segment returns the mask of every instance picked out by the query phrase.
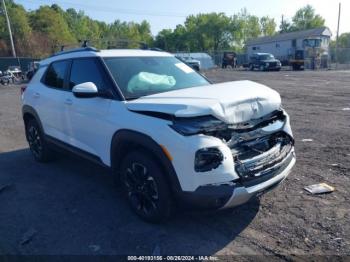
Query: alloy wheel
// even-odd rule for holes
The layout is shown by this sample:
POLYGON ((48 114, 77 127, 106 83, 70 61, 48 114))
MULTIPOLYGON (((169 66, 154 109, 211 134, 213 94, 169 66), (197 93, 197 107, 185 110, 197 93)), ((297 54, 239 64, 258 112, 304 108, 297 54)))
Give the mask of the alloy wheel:
POLYGON ((148 169, 143 165, 139 163, 132 163, 126 170, 123 181, 124 182, 129 200, 132 206, 137 212, 142 213, 146 216, 150 216, 157 212, 157 202, 159 197, 157 185, 154 179, 148 171, 148 169))
POLYGON ((36 127, 32 126, 31 125, 28 129, 27 136, 29 145, 31 150, 36 157, 40 157, 40 156, 42 152, 42 143, 39 132, 36 127))

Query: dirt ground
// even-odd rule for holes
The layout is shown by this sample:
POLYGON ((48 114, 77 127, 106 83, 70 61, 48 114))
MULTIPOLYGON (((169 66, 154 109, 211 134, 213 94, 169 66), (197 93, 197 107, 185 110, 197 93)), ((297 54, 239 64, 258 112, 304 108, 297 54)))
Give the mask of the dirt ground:
MULTIPOLYGON (((18 86, 0 86, 0 254, 31 254, 50 255, 54 254, 115 255, 119 254, 154 255, 245 255, 234 257, 240 260, 254 260, 259 257, 246 255, 270 255, 278 260, 310 259, 319 260, 314 255, 350 255, 350 176, 350 71, 290 72, 257 72, 222 70, 215 70, 204 73, 214 82, 248 79, 265 84, 280 92, 284 108, 289 112, 296 141, 297 164, 285 182, 274 190, 247 204, 229 211, 217 213, 207 212, 180 212, 164 225, 153 225, 142 222, 131 212, 114 185, 109 171, 79 158, 66 155, 49 164, 38 164, 32 159, 25 141, 21 117, 18 86), (308 194, 302 187, 323 181, 335 187, 334 193, 316 196, 308 194), (302 142, 305 138, 313 141, 302 142)), ((223 256, 226 260, 232 257, 223 256)))

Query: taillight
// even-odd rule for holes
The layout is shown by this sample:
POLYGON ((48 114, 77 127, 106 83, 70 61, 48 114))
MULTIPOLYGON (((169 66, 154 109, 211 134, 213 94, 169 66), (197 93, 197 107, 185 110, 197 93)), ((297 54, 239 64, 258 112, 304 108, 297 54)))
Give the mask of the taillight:
POLYGON ((28 86, 22 86, 21 89, 21 94, 22 96, 25 91, 27 87, 28 86))

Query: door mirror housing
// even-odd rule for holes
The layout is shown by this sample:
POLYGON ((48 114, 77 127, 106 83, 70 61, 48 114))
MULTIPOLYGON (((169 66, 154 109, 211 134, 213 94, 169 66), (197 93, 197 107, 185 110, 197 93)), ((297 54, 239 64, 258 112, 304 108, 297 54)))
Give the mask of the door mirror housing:
POLYGON ((85 82, 74 86, 72 90, 72 91, 74 95, 75 96, 79 98, 88 98, 97 97, 99 94, 98 89, 94 83, 92 82, 85 82))

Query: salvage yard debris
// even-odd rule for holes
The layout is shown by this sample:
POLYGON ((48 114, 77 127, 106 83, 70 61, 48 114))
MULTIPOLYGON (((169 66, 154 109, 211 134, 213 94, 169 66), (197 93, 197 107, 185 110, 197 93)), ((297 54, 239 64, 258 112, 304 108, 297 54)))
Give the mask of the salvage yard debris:
POLYGON ((312 194, 318 194, 329 193, 334 191, 334 187, 327 185, 329 184, 323 183, 319 183, 321 184, 316 184, 304 187, 305 190, 312 194))
POLYGON ((332 163, 334 164, 330 164, 330 166, 337 167, 340 165, 336 163, 332 163))
POLYGON ((312 142, 314 140, 312 139, 303 139, 300 141, 305 142, 312 142))

